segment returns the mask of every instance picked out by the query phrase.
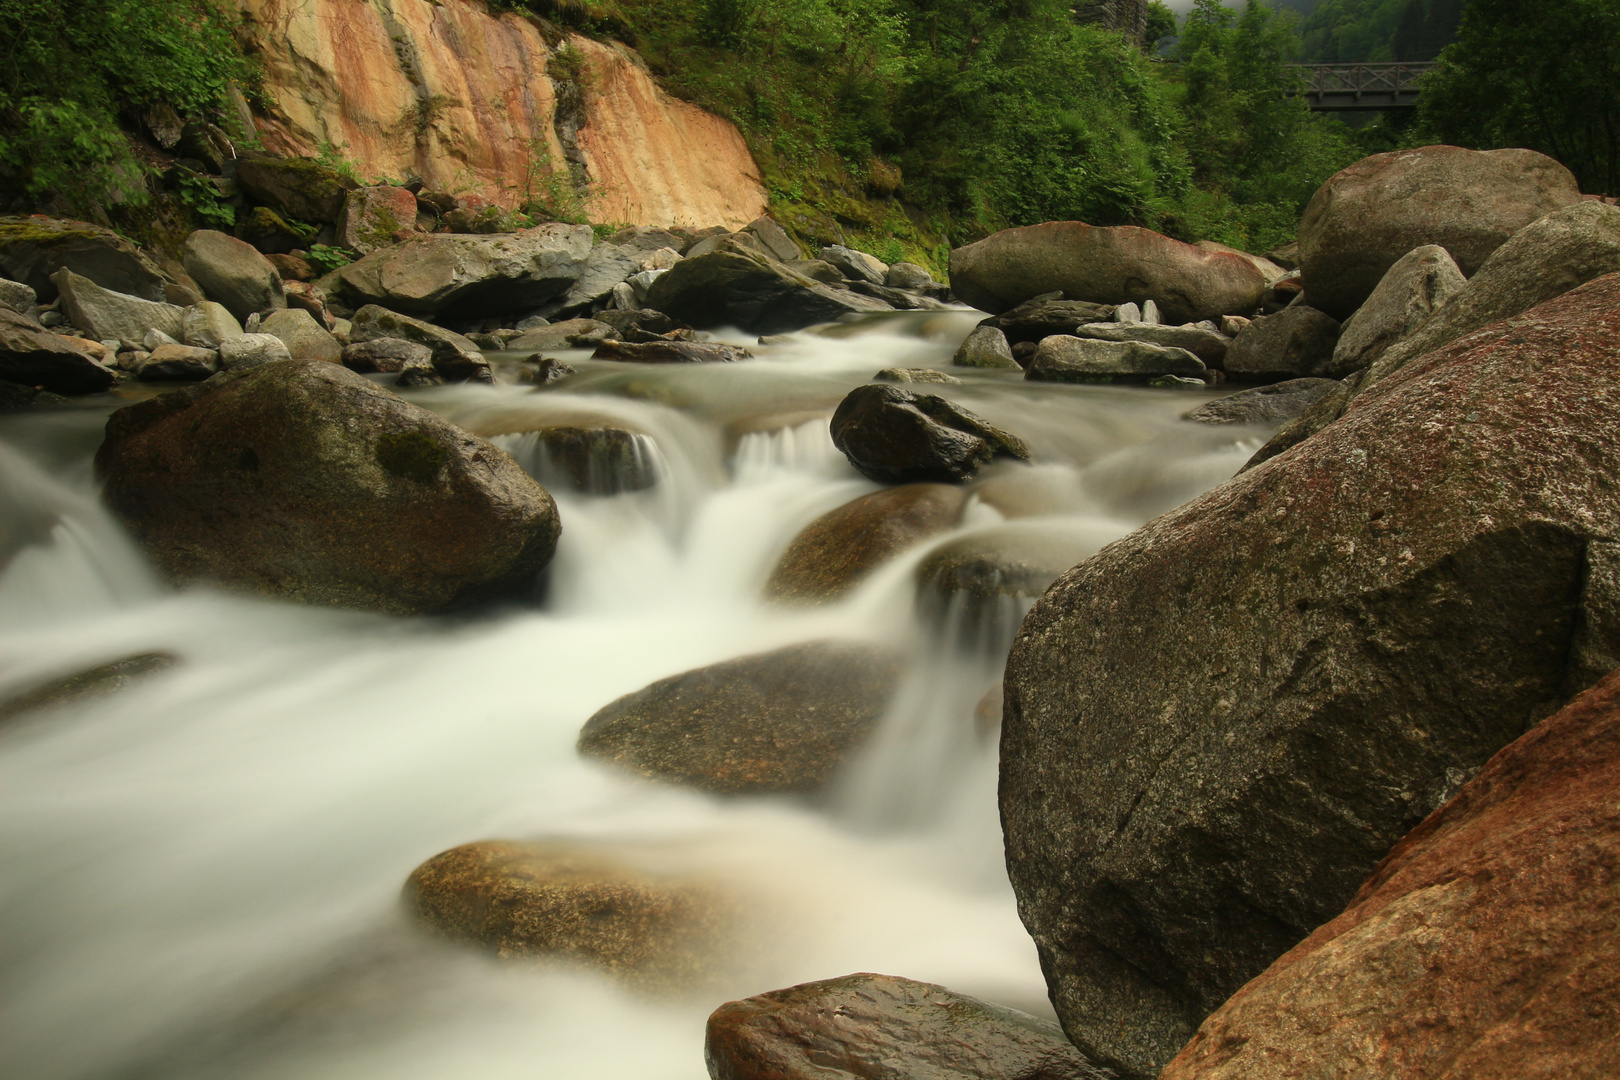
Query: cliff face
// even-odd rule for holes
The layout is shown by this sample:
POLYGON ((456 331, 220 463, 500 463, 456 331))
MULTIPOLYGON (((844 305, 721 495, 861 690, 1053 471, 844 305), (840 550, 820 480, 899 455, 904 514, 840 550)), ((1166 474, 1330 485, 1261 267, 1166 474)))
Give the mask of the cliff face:
POLYGON ((254 121, 268 150, 291 155, 314 155, 325 143, 340 152, 364 177, 420 177, 428 188, 478 195, 513 208, 544 187, 547 167, 564 176, 569 159, 583 166, 592 186, 588 210, 593 220, 645 225, 689 224, 740 227, 763 213, 768 200, 741 134, 727 121, 669 97, 656 87, 631 52, 574 36, 566 42, 581 56, 577 80, 549 78, 546 70, 555 53, 532 23, 512 13, 494 17, 475 0, 238 0, 257 44, 274 110, 254 121))
POLYGON ((1096 23, 1121 31, 1134 41, 1141 42, 1146 33, 1148 0, 1080 0, 1075 10, 1077 17, 1084 21, 1096 23))

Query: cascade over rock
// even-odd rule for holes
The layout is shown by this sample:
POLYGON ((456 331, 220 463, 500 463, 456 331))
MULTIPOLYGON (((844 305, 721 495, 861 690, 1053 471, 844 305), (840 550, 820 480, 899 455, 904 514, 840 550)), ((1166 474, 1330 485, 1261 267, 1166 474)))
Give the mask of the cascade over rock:
POLYGON ((741 228, 764 213, 769 200, 741 135, 731 123, 661 92, 632 51, 571 35, 565 43, 583 59, 582 80, 563 91, 546 70, 555 53, 536 26, 517 13, 494 15, 473 0, 240 0, 264 70, 266 96, 276 102, 270 115, 253 118, 267 149, 290 156, 314 156, 324 144, 335 147, 363 177, 420 178, 428 189, 468 192, 510 209, 521 205, 547 171, 567 172, 570 161, 583 166, 592 184, 588 211, 592 220, 648 225, 699 223, 741 228), (559 108, 559 97, 578 101, 577 112, 559 108))
POLYGON ((1065 1029, 1079 1047, 1129 1076, 1153 1076, 1186 1041, 1201 1020, 1280 955, 1341 911, 1380 858, 1492 755, 1590 681, 1595 656, 1614 656, 1613 540, 1620 517, 1620 448, 1613 437, 1620 417, 1620 274, 1612 274, 1410 363, 1356 398, 1343 418, 1305 443, 1146 525, 1061 577, 1026 618, 1007 664, 1000 789, 1009 873, 1065 1029))

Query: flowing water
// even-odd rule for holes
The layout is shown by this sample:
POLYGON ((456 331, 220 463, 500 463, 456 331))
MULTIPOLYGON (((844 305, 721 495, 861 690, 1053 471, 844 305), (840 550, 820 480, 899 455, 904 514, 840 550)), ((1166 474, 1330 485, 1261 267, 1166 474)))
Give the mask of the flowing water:
POLYGON ((182 662, 108 696, 24 715, 0 725, 0 1074, 26 1080, 545 1077, 651 1080, 703 1077, 703 1020, 720 1001, 861 969, 905 975, 1049 1015, 1043 983, 1001 864, 994 729, 974 708, 996 680, 1022 603, 968 633, 957 605, 920 617, 914 570, 930 548, 968 535, 1057 537, 1072 561, 1232 475, 1266 432, 1183 423, 1178 414, 1210 396, 1184 392, 1023 384, 1015 373, 952 370, 965 385, 917 388, 945 394, 1029 441, 1039 465, 997 465, 976 488, 960 529, 886 566, 835 606, 782 610, 759 600, 762 584, 793 534, 818 515, 872 489, 831 447, 825 417, 846 391, 890 365, 943 367, 976 316, 965 312, 889 316, 797 335, 746 364, 652 367, 573 360, 580 374, 543 391, 509 381, 415 392, 411 399, 495 440, 549 482, 556 473, 525 429, 595 419, 637 431, 636 461, 659 479, 647 490, 589 496, 555 484, 564 530, 555 561, 531 599, 455 617, 401 619, 288 605, 163 583, 96 499, 91 467, 106 408, 12 417, 0 422, 0 701, 61 675, 137 652, 168 651, 182 662), (622 852, 722 884, 747 901, 754 933, 712 982, 685 994, 650 996, 587 970, 504 963, 425 935, 404 916, 398 893, 408 872, 441 849, 483 838, 546 838, 622 852), (575 755, 578 728, 602 705, 665 675, 744 654, 829 636, 897 645, 912 658, 883 724, 826 797, 722 799, 619 774, 575 755))

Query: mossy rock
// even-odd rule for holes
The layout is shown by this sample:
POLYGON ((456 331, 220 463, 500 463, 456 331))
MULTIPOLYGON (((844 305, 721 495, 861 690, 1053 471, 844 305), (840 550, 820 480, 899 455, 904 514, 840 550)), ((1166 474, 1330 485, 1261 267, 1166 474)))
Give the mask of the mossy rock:
POLYGON ((238 165, 238 182, 249 195, 287 217, 326 224, 336 224, 347 192, 361 186, 358 181, 312 158, 243 158, 238 165))
POLYGON ((115 232, 86 222, 35 216, 0 218, 0 275, 33 288, 41 304, 54 300, 59 292, 49 277, 64 267, 104 288, 158 302, 164 301, 167 279, 157 263, 115 232))

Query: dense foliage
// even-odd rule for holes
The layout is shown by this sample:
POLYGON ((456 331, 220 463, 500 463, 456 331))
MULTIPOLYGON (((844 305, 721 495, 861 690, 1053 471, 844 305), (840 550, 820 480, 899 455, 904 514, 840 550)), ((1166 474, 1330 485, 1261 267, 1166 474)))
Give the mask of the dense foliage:
POLYGON ((1325 0, 1313 8, 1304 24, 1302 59, 1315 63, 1415 61, 1432 60, 1455 38, 1466 0, 1325 0))
POLYGON ((1420 122, 1435 137, 1479 149, 1522 145, 1551 155, 1572 169, 1586 191, 1620 193, 1620 4, 1613 0, 1470 0, 1457 43, 1443 52, 1441 68, 1427 79, 1420 103, 1420 122))
POLYGON ((54 194, 77 212, 99 202, 140 202, 146 197, 144 179, 121 122, 147 107, 166 103, 182 117, 201 116, 221 109, 229 82, 251 84, 251 72, 232 35, 231 22, 211 0, 0 0, 0 205, 54 194))

